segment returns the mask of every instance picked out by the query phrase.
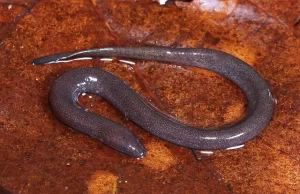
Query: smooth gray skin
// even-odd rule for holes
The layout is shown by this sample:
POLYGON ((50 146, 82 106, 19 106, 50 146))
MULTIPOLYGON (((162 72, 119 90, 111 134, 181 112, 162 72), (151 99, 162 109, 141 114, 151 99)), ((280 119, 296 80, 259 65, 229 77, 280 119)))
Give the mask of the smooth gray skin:
POLYGON ((66 73, 55 82, 50 95, 50 101, 53 112, 63 122, 73 128, 91 136, 114 148, 119 151, 135 157, 144 157, 145 151, 136 138, 126 129, 122 126, 98 115, 85 111, 76 104, 78 95, 84 92, 88 92, 96 94, 107 100, 123 113, 128 118, 147 131, 159 137, 175 144, 190 148, 206 150, 221 149, 237 146, 242 144, 258 135, 266 126, 269 122, 273 114, 273 99, 269 88, 264 79, 251 67, 242 61, 231 55, 219 51, 207 49, 190 49, 168 48, 142 47, 113 47, 95 49, 55 55, 40 58, 33 61, 34 64, 57 63, 75 58, 88 57, 122 57, 147 60, 152 60, 161 61, 203 68, 218 73, 238 85, 244 93, 248 101, 247 114, 245 118, 235 124, 214 130, 205 130, 188 126, 173 120, 162 114, 143 101, 126 83, 110 73, 103 70, 92 68, 81 68, 72 70, 66 73))

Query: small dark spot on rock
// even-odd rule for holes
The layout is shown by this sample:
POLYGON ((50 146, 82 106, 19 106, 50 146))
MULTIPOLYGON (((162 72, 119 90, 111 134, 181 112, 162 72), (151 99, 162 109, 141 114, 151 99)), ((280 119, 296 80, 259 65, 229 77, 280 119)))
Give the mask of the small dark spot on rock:
MULTIPOLYGON (((195 182, 199 182, 201 180, 199 178, 195 178, 194 181, 195 182)), ((206 177, 205 176, 205 178, 206 178, 206 177)))
POLYGON ((23 124, 26 126, 30 125, 29 124, 29 121, 28 120, 24 120, 23 124))
POLYGON ((87 160, 81 160, 79 164, 81 165, 79 166, 84 166, 86 164, 87 160))
POLYGON ((233 191, 232 186, 233 185, 227 184, 227 187, 230 192, 232 192, 233 191))
POLYGON ((211 33, 207 32, 206 32, 203 38, 203 41, 206 42, 207 42, 213 45, 217 45, 220 41, 220 38, 214 37, 211 33))
MULTIPOLYGON (((71 131, 72 135, 74 135, 78 134, 78 132, 74 130, 71 131)), ((72 136, 69 136, 66 138, 71 139, 72 139, 72 136)))
POLYGON ((0 193, 3 194, 13 194, 1 186, 0 187, 0 193))
POLYGON ((62 21, 63 19, 63 17, 62 16, 58 16, 56 17, 57 21, 62 21))
POLYGON ((118 187, 118 193, 122 193, 126 191, 125 190, 123 187, 119 186, 118 187))
POLYGON ((52 141, 49 145, 49 148, 56 148, 56 144, 53 142, 52 141))
POLYGON ((151 74, 155 71, 155 67, 151 66, 153 67, 150 67, 148 73, 151 74))
POLYGON ((99 144, 97 147, 97 149, 101 150, 102 148, 103 150, 103 146, 99 144))
POLYGON ((25 158, 30 158, 32 154, 31 152, 25 152, 24 154, 25 158))

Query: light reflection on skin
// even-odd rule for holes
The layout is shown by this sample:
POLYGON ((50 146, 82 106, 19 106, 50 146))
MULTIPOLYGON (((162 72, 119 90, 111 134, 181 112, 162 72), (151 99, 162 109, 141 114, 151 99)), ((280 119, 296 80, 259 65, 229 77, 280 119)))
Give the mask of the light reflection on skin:
MULTIPOLYGON (((199 55, 203 56, 205 54, 195 52, 191 52, 188 54, 192 55, 190 54, 195 55, 199 55)), ((176 54, 181 55, 187 55, 187 53, 185 52, 176 52, 176 54)), ((171 55, 175 54, 173 53, 169 51, 166 52, 166 53, 171 55)))
POLYGON ((245 146, 244 145, 244 144, 240 145, 227 148, 225 149, 228 150, 239 149, 245 146))
POLYGON ((87 84, 85 83, 87 82, 80 82, 82 83, 78 83, 77 86, 79 87, 87 84))
POLYGON ((59 60, 47 63, 48 64, 59 63, 63 62, 61 63, 73 62, 71 61, 85 60, 90 60, 94 58, 90 57, 83 57, 81 58, 77 58, 69 60, 67 60, 59 59, 59 60))
POLYGON ((111 58, 102 58, 99 60, 104 61, 113 61, 113 59, 111 58))
POLYGON ((211 155, 215 152, 212 151, 200 151, 201 154, 211 155))
MULTIPOLYGON (((65 57, 65 58, 69 58, 75 56, 86 53, 90 53, 90 51, 88 50, 82 50, 84 51, 79 51, 65 57)), ((102 51, 106 51, 115 50, 112 48, 101 48, 98 50, 102 51)))
POLYGON ((206 137, 203 139, 217 139, 217 137, 206 137))
MULTIPOLYGON (((97 78, 90 76, 86 78, 85 77, 85 81, 77 84, 78 87, 82 86, 87 85, 87 82, 96 82, 99 80, 97 78)), ((82 96, 84 94, 83 92, 82 96)))
MULTIPOLYGON (((201 150, 200 152, 201 154, 210 155, 214 154, 214 151, 206 150, 201 150)), ((239 149, 244 147, 244 144, 240 145, 227 148, 225 149, 228 150, 232 150, 239 149)))
POLYGON ((86 78, 85 77, 85 81, 89 81, 96 82, 99 80, 95 77, 90 76, 86 78))
POLYGON ((126 60, 119 60, 119 62, 127 63, 128 64, 133 65, 137 64, 135 62, 126 60))
POLYGON ((226 138, 227 139, 233 139, 241 136, 244 135, 244 131, 243 133, 237 134, 237 135, 226 138))

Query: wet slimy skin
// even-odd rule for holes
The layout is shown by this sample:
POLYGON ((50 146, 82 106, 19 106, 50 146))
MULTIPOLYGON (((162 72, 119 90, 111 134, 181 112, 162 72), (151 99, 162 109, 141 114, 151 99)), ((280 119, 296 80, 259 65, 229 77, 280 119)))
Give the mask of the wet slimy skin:
POLYGON ((219 51, 207 49, 190 49, 168 48, 142 47, 113 47, 109 48, 103 48, 53 55, 40 58, 34 60, 33 64, 42 64, 57 63, 76 58, 97 57, 123 57, 137 59, 161 61, 203 68, 217 73, 230 80, 234 83, 239 86, 246 96, 248 103, 246 117, 231 126, 227 126, 214 130, 205 130, 188 126, 169 118, 163 114, 157 111, 147 103, 142 100, 140 96, 123 81, 109 72, 96 68, 79 68, 68 71, 56 80, 52 88, 50 95, 50 104, 53 112, 57 118, 70 127, 99 140, 105 144, 119 151, 134 157, 140 158, 145 156, 146 152, 135 136, 127 129, 121 125, 93 113, 86 111, 77 104, 78 96, 85 92, 96 94, 107 100, 131 120, 139 126, 152 134, 175 144, 189 148, 206 150, 223 149, 240 145, 255 137, 264 129, 271 119, 273 112, 273 99, 269 88, 264 79, 251 67, 242 61, 233 56, 219 51))

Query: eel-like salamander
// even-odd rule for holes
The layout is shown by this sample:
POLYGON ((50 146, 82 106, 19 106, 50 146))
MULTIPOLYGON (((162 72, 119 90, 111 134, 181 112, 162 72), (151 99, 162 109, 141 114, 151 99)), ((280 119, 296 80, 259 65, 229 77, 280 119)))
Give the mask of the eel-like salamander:
POLYGON ((55 81, 50 93, 50 103, 52 111, 57 118, 70 127, 99 140, 105 144, 119 151, 138 158, 145 156, 146 152, 135 136, 126 128, 110 120, 85 110, 77 104, 78 96, 86 92, 98 95, 105 99, 111 103, 128 118, 145 130, 159 137, 172 143, 190 148, 203 150, 222 149, 240 145, 253 138, 261 132, 269 122, 273 113, 273 99, 269 87, 263 78, 251 67, 244 62, 233 56, 223 52, 209 49, 164 48, 146 47, 113 47, 109 48, 103 48, 53 55, 40 58, 34 60, 33 64, 42 64, 57 63, 69 60, 73 58, 96 57, 121 57, 146 60, 151 60, 167 62, 203 68, 217 73, 223 76, 239 86, 246 96, 248 103, 246 116, 241 120, 233 125, 224 127, 214 130, 205 130, 188 126, 169 118, 156 110, 147 103, 143 101, 141 97, 123 81, 109 72, 96 68, 79 68, 68 71, 55 81))

